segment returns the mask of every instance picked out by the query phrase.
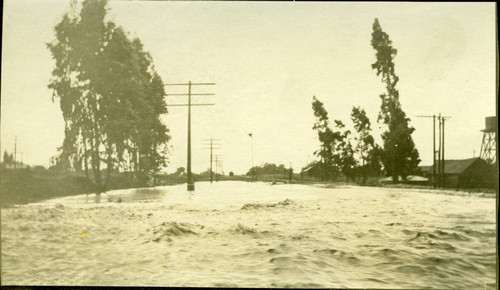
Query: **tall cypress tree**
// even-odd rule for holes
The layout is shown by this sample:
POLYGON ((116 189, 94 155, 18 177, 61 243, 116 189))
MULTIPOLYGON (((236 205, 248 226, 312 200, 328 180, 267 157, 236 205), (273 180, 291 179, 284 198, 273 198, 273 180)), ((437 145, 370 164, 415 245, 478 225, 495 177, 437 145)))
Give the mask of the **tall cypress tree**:
POLYGON ((397 50, 393 46, 388 34, 383 31, 379 23, 378 19, 374 20, 371 44, 376 52, 376 62, 372 64, 372 69, 376 69, 377 75, 381 77, 386 86, 386 92, 380 95, 382 102, 378 120, 387 126, 387 130, 382 134, 383 144, 383 149, 382 160, 386 174, 392 176, 393 182, 397 182, 400 175, 404 178, 415 171, 420 161, 418 151, 411 136, 415 129, 409 125, 410 120, 402 109, 399 99, 399 92, 396 86, 399 80, 395 72, 395 68, 394 59, 397 54, 397 50))

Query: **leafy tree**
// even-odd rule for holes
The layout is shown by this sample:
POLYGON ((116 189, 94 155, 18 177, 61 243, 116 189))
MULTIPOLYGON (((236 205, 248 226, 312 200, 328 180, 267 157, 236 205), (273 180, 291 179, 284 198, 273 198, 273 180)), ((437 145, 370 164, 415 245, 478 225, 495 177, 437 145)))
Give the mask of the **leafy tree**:
POLYGON ((10 154, 6 152, 8 151, 4 151, 3 158, 3 163, 6 164, 13 164, 14 162, 14 157, 12 153, 10 154))
POLYGON ((168 130, 159 120, 159 116, 167 112, 162 81, 154 69, 150 55, 144 51, 139 39, 130 40, 123 29, 110 21, 106 22, 107 0, 84 0, 79 11, 73 1, 72 11, 64 15, 60 23, 55 26, 56 39, 47 45, 56 63, 49 86, 53 91, 53 99, 59 98, 65 124, 65 136, 61 150, 61 160, 69 160, 73 167, 79 168, 83 167, 88 180, 94 184, 99 192, 105 190, 112 170, 124 169, 136 172, 137 179, 147 174, 153 173, 166 164, 167 143, 169 139, 168 130), (103 177, 102 166, 106 164, 106 173, 103 177))
POLYGON ((261 176, 265 175, 272 176, 276 176, 274 175, 281 176, 282 173, 284 177, 286 174, 287 170, 283 164, 278 165, 271 163, 265 163, 264 165, 252 167, 246 174, 247 176, 251 176, 255 173, 256 176, 261 176))
POLYGON ((316 151, 313 153, 321 158, 322 171, 323 173, 322 180, 334 180, 342 172, 346 177, 351 178, 354 176, 354 169, 355 163, 352 146, 349 140, 350 131, 345 129, 345 125, 339 120, 334 120, 336 130, 335 131, 330 127, 328 114, 324 107, 323 103, 321 102, 314 96, 312 105, 314 114, 317 119, 313 127, 313 130, 317 131, 319 140, 321 144, 321 149, 316 151))
POLYGON ((339 120, 335 120, 335 126, 338 130, 338 134, 334 134, 335 140, 334 149, 334 153, 333 157, 341 172, 349 179, 354 179, 355 175, 356 165, 356 161, 354 157, 354 150, 352 145, 350 141, 350 137, 351 133, 350 130, 346 130, 343 122, 339 120))
POLYGON ((368 176, 378 174, 380 171, 380 160, 379 155, 380 149, 375 142, 373 137, 371 134, 371 124, 369 119, 366 114, 365 110, 359 107, 352 107, 351 118, 358 136, 355 137, 357 144, 354 150, 361 162, 361 166, 359 166, 359 170, 362 176, 362 183, 365 184, 368 176))
POLYGON ((313 97, 312 107, 313 109, 314 115, 317 119, 313 126, 313 130, 315 130, 318 134, 318 138, 321 144, 320 149, 314 152, 316 156, 320 157, 321 173, 321 180, 324 181, 330 180, 337 176, 338 172, 338 168, 335 165, 333 154, 333 150, 332 146, 337 136, 330 127, 328 114, 322 102, 318 100, 314 95, 313 97))
POLYGON ((404 178, 416 170, 420 161, 418 152, 412 139, 411 135, 415 129, 409 125, 410 120, 402 109, 399 99, 399 92, 396 86, 399 80, 395 72, 393 60, 397 53, 397 51, 393 46, 388 34, 383 31, 379 23, 378 19, 374 20, 371 44, 376 51, 376 62, 372 64, 372 69, 376 70, 377 76, 381 76, 383 81, 386 85, 386 92, 380 95, 382 102, 378 120, 387 126, 388 130, 382 133, 383 145, 382 160, 385 170, 388 175, 392 176, 393 182, 397 182, 399 174, 404 178))

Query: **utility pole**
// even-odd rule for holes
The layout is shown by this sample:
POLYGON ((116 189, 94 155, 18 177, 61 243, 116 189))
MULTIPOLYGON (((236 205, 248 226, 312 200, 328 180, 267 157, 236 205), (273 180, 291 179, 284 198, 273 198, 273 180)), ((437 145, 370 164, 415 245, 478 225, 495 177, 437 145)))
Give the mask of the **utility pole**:
POLYGON ((442 119, 442 162, 442 171, 441 182, 442 182, 441 186, 444 187, 445 185, 445 120, 447 119, 443 118, 442 119))
POLYGON ((164 94, 167 96, 188 96, 188 104, 178 104, 166 105, 169 106, 188 106, 188 121, 187 152, 187 191, 195 191, 194 182, 192 178, 191 163, 191 106, 203 106, 216 105, 214 104, 191 104, 191 96, 211 96, 215 94, 202 93, 192 94, 191 91, 192 86, 200 85, 204 86, 209 85, 215 85, 215 83, 192 83, 190 80, 188 83, 172 84, 164 84, 164 86, 183 86, 188 85, 188 94, 164 94))
POLYGON ((441 181, 442 175, 442 158, 441 160, 442 154, 441 155, 442 149, 442 147, 441 149, 442 143, 442 124, 441 115, 440 113, 438 118, 439 122, 439 138, 438 164, 438 169, 439 167, 438 174, 439 178, 438 179, 438 187, 442 187, 442 179, 441 181))
POLYGON ((218 182, 219 181, 218 170, 219 165, 223 164, 222 163, 222 158, 221 160, 220 155, 215 155, 215 170, 216 182, 218 182))
POLYGON ((15 136, 14 157, 14 169, 18 168, 17 167, 17 136, 15 136))
POLYGON ((434 115, 432 116, 433 120, 433 187, 435 188, 437 187, 436 178, 436 143, 435 145, 436 140, 435 136, 436 132, 435 133, 436 116, 434 115))
POLYGON ((446 119, 450 119, 450 116, 441 116, 440 112, 438 116, 434 115, 418 115, 417 117, 429 118, 433 118, 433 186, 434 188, 443 186, 444 174, 444 168, 445 164, 444 159, 444 123, 446 119), (439 137, 438 151, 436 151, 436 117, 438 118, 439 134, 438 139, 439 137), (436 159, 436 154, 438 155, 437 160, 436 159))
POLYGON ((254 160, 254 148, 253 137, 253 133, 248 133, 249 137, 252 139, 251 148, 251 158, 252 165, 251 163, 252 179, 252 183, 255 179, 255 175, 254 160))
POLYGON ((213 181, 213 165, 212 167, 213 159, 213 150, 216 149, 222 149, 220 148, 214 147, 214 145, 217 146, 221 146, 222 144, 214 143, 214 141, 223 141, 220 139, 215 139, 211 138, 209 139, 203 139, 204 142, 210 141, 210 143, 205 143, 202 145, 210 145, 210 147, 208 148, 202 148, 205 149, 210 149, 210 183, 214 182, 213 181))

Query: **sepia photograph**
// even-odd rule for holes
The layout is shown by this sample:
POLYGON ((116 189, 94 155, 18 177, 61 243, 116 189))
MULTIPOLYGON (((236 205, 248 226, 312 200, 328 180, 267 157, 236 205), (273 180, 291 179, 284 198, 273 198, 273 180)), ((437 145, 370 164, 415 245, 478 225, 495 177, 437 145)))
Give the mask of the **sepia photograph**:
POLYGON ((0 286, 168 287, 364 289, 498 289, 497 221, 498 217, 498 40, 495 2, 373 2, 89 0, 6 0, 3 4, 0 123, 0 286))

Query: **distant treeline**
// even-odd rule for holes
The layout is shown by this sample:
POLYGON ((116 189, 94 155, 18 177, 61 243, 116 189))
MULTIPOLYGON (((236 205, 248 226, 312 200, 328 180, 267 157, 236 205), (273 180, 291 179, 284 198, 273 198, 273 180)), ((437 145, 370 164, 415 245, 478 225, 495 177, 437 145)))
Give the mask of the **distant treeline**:
POLYGON ((274 177, 282 179, 292 179, 293 177, 293 168, 287 168, 282 164, 278 165, 271 163, 266 163, 260 166, 255 166, 250 169, 246 174, 246 176, 257 178, 257 177, 262 176, 274 177))

